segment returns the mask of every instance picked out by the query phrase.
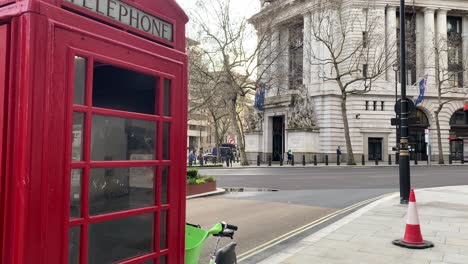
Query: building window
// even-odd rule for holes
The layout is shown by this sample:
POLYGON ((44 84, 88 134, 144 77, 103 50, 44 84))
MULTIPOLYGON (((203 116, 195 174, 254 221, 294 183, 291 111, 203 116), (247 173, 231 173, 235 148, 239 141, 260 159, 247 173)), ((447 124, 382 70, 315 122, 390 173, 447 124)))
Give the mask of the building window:
POLYGON ((363 31, 362 33, 363 37, 363 48, 367 48, 368 46, 368 33, 367 31, 363 31))
POLYGON ((376 111, 377 109, 377 101, 373 101, 373 110, 376 111))
POLYGON ((450 81, 450 85, 453 87, 463 87, 463 74, 464 70, 463 63, 462 35, 462 21, 461 17, 447 17, 447 30, 448 62, 448 69, 450 81))
POLYGON ((381 101, 381 111, 384 111, 384 101, 381 101))
POLYGON ((363 77, 366 78, 368 77, 368 64, 363 64, 363 77))
POLYGON ((289 28, 289 75, 289 89, 296 89, 303 84, 303 37, 304 27, 302 23, 300 24, 295 24, 289 28))
POLYGON ((369 101, 365 101, 365 110, 369 110, 369 101))

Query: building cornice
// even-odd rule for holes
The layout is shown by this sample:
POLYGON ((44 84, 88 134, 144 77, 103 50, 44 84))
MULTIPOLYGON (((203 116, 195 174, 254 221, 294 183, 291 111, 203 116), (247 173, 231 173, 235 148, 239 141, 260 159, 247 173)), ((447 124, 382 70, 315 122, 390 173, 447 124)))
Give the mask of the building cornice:
MULTIPOLYGON (((308 12, 313 12, 317 8, 314 0, 282 0, 281 1, 277 1, 266 7, 263 7, 260 12, 254 15, 247 20, 257 28, 262 28, 262 24, 268 22, 267 19, 275 18, 278 19, 272 22, 275 24, 280 24, 296 16, 304 14, 308 12), (283 13, 283 16, 278 15, 283 13)), ((414 7, 421 11, 425 8, 433 9, 436 13, 437 10, 445 10, 455 12, 459 11, 468 13, 468 1, 464 0, 446 0, 442 1, 438 0, 414 0, 414 2, 410 1, 407 1, 407 7, 411 7, 414 3, 414 7)), ((364 6, 368 6, 372 8, 381 8, 388 7, 397 8, 401 4, 399 0, 354 0, 343 0, 345 5, 355 7, 364 6)))

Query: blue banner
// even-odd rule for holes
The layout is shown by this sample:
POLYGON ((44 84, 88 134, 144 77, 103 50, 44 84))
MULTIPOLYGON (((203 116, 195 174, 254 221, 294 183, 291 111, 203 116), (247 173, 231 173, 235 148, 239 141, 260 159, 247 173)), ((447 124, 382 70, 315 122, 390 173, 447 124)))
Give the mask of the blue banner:
POLYGON ((254 106, 258 111, 263 111, 264 109, 265 91, 265 85, 261 83, 257 83, 256 86, 256 90, 254 106))
POLYGON ((422 102, 424 97, 426 87, 427 83, 427 79, 428 77, 426 74, 425 76, 419 83, 419 95, 415 102, 415 106, 416 106, 422 102))

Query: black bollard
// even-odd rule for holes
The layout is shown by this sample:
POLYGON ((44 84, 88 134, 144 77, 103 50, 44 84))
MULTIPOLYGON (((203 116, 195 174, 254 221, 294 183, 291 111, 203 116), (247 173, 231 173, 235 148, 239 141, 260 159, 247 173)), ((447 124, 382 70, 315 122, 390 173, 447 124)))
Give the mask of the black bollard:
POLYGON ((314 155, 314 166, 317 166, 317 155, 314 155))
POLYGON ((378 157, 375 157, 375 165, 378 166, 379 165, 379 161, 378 157))
POLYGON ((291 166, 294 166, 294 155, 292 155, 291 164, 291 166))
POLYGON ((390 153, 388 156, 388 165, 392 165, 392 158, 390 153))
POLYGON ((363 153, 362 158, 362 164, 364 167, 365 163, 365 156, 363 153))
POLYGON ((417 165, 418 165, 418 155, 415 155, 414 164, 417 165))
POLYGON ((302 158, 302 162, 303 166, 306 166, 305 154, 304 156, 303 154, 302 158))
POLYGON ((230 167, 232 167, 233 163, 233 159, 234 158, 230 159, 230 167))
POLYGON ((337 164, 339 167, 340 163, 340 155, 337 155, 337 164))
POLYGON ((229 158, 226 158, 226 166, 229 167, 229 158))
POLYGON ((325 155, 325 165, 328 166, 328 155, 325 155))
POLYGON ((272 164, 272 159, 271 155, 269 155, 268 164, 268 166, 271 166, 272 164))
POLYGON ((257 166, 260 166, 260 155, 257 155, 257 166))
POLYGON ((452 155, 449 155, 449 164, 452 164, 453 163, 452 159, 452 155))
POLYGON ((283 166, 283 158, 280 158, 280 166, 283 166))
POLYGON ((398 165, 399 165, 399 153, 398 151, 395 155, 395 164, 398 165))
POLYGON ((464 164, 465 163, 463 154, 461 157, 461 164, 464 164))

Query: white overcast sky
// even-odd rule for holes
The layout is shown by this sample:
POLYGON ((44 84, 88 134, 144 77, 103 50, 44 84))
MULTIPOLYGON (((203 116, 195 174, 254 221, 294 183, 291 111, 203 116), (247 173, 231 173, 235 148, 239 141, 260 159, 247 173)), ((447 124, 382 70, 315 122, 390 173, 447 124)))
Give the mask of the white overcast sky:
MULTIPOLYGON (((239 15, 243 15, 248 18, 249 17, 258 12, 260 8, 260 0, 231 0, 232 9, 239 13, 239 15)), ((197 0, 176 0, 182 8, 184 8, 188 14, 189 9, 192 8, 197 0)), ((222 1, 224 0, 219 0, 222 1)))

